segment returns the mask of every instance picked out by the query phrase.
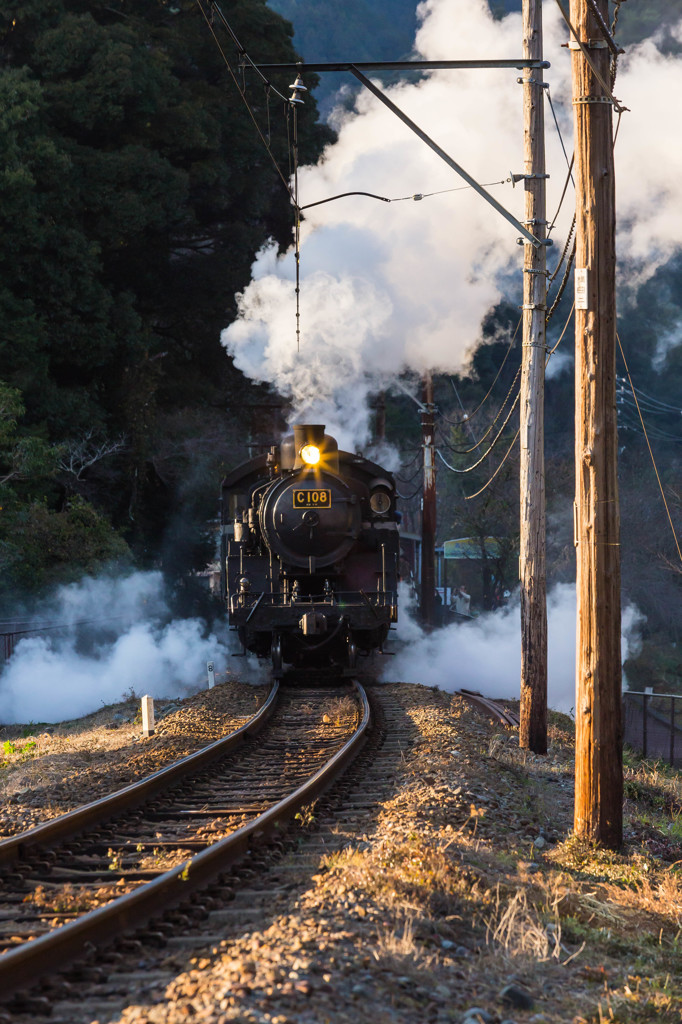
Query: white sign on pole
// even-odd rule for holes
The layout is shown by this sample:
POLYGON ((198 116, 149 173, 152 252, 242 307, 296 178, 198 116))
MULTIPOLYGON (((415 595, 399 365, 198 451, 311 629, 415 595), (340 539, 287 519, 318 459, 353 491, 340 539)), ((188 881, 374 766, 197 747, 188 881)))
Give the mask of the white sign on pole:
POLYGON ((588 310, 588 268, 575 268, 575 306, 576 310, 588 310))
POLYGON ((213 688, 215 685, 214 662, 207 662, 208 688, 213 688))

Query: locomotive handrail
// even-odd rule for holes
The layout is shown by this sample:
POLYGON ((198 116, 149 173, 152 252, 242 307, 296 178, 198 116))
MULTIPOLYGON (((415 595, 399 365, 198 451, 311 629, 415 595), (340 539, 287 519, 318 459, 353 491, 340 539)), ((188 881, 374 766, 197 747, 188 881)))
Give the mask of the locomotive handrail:
POLYGON ((253 592, 246 594, 233 594, 230 599, 232 609, 236 606, 235 599, 246 599, 241 606, 242 610, 249 608, 253 611, 258 604, 262 603, 266 605, 301 606, 312 604, 325 604, 331 607, 340 606, 340 601, 358 596, 374 610, 373 602, 377 605, 395 597, 395 592, 391 590, 384 590, 368 593, 362 590, 338 591, 332 595, 326 594, 310 594, 293 599, 281 593, 253 592), (254 601, 252 605, 246 605, 246 600, 254 601))

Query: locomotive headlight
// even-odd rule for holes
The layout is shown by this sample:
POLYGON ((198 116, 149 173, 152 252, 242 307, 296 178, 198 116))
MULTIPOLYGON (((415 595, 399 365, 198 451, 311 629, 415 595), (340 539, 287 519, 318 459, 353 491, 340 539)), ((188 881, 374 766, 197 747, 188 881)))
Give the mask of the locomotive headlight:
POLYGON ((373 512, 378 515, 384 515, 390 510, 391 504, 391 499, 389 494, 386 491, 378 490, 370 495, 370 506, 373 512))
POLYGON ((306 444, 301 448, 300 455, 302 460, 307 464, 313 466, 319 464, 321 455, 320 450, 317 446, 310 444, 306 444))

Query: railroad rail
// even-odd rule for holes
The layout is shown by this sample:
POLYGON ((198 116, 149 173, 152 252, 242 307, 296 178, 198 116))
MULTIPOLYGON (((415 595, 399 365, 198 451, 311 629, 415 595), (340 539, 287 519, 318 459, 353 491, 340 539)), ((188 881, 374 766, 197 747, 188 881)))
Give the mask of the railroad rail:
POLYGON ((244 858, 255 845, 281 833, 286 823, 328 787, 362 748, 370 722, 369 703, 362 687, 354 682, 354 701, 347 687, 282 694, 276 683, 267 701, 253 719, 227 737, 133 785, 0 844, 0 864, 9 867, 0 904, 0 942, 7 949, 0 957, 0 990, 4 999, 122 935, 145 926, 151 919, 180 904, 244 858))
POLYGON ((461 689, 455 692, 476 706, 485 711, 496 721, 510 728, 519 728, 519 719, 517 715, 507 710, 498 702, 484 696, 478 692, 465 689, 461 689))

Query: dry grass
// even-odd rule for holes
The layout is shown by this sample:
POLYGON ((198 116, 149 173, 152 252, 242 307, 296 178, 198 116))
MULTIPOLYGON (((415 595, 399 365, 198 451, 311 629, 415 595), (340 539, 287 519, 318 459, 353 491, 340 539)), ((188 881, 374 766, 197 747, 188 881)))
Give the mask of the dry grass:
POLYGON ((483 915, 486 931, 487 944, 499 947, 507 957, 528 959, 539 962, 545 962, 551 959, 558 959, 561 952, 561 930, 557 918, 550 928, 543 922, 538 910, 529 897, 528 890, 520 887, 510 895, 503 895, 498 882, 491 900, 491 909, 483 915))

